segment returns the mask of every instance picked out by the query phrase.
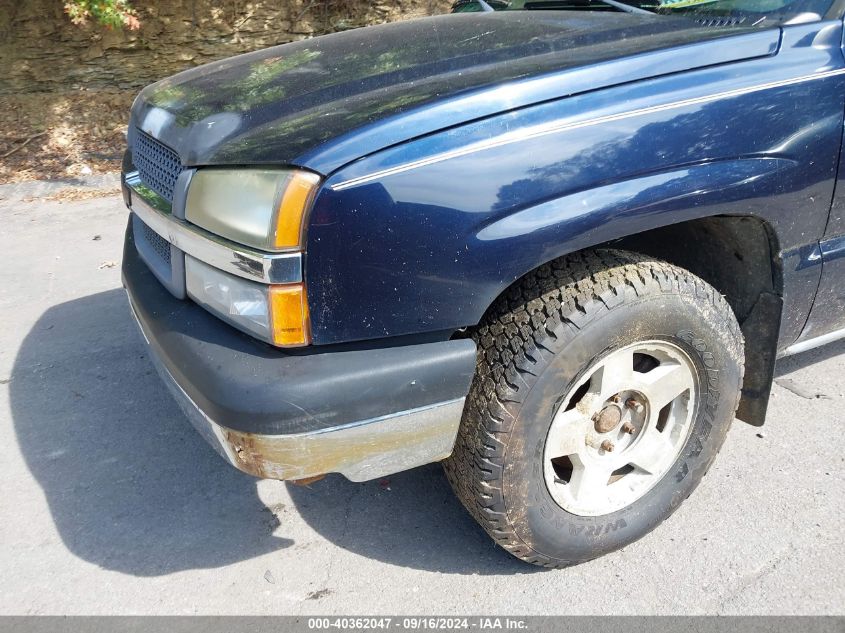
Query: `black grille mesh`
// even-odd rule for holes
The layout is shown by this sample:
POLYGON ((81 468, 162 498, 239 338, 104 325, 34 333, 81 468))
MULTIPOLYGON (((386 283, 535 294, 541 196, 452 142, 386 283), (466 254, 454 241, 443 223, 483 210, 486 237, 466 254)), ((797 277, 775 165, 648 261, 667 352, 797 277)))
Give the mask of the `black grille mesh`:
POLYGON ((144 237, 150 246, 163 261, 169 266, 171 263, 171 251, 169 243, 157 233, 144 223, 142 223, 144 235, 144 237))
POLYGON ((133 162, 143 183, 168 201, 172 203, 175 184, 182 167, 178 154, 160 142, 141 131, 137 130, 135 136, 132 155, 133 162))

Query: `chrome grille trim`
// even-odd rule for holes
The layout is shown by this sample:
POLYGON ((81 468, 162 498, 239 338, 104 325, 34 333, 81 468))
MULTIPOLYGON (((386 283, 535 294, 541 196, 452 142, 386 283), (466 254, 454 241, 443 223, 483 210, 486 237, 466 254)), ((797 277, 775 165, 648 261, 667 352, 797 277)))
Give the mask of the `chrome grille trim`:
POLYGON ((181 251, 223 271, 250 280, 268 284, 298 283, 302 281, 302 253, 266 253, 231 242, 177 218, 171 214, 153 207, 143 196, 144 186, 137 171, 125 175, 125 183, 131 191, 130 209, 152 230, 181 251))

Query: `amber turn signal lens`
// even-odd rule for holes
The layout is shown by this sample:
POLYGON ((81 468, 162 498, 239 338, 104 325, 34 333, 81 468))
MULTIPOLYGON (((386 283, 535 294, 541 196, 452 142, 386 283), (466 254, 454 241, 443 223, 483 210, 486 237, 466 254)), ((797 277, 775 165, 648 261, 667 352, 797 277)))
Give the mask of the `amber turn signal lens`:
POLYGON ((320 180, 319 176, 310 172, 294 171, 290 175, 282 195, 277 215, 277 222, 274 247, 278 249, 295 248, 300 246, 304 215, 310 205, 312 197, 316 190, 320 180))
POLYGON ((306 346, 310 341, 309 331, 310 327, 307 300, 303 284, 269 286, 271 329, 274 344, 281 346, 306 346))

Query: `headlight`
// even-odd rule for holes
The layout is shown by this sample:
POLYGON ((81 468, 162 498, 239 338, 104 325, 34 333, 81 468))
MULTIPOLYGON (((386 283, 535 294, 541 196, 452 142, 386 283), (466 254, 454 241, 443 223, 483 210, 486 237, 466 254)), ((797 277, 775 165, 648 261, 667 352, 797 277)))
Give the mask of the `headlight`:
POLYGON ((186 220, 224 238, 263 250, 277 251, 301 248, 304 216, 318 187, 320 177, 310 172, 287 169, 256 169, 252 168, 230 169, 207 168, 197 170, 190 183, 186 204, 186 220))
POLYGON ((228 274, 191 257, 185 256, 186 291, 193 300, 232 325, 274 345, 287 347, 307 345, 309 341, 308 309, 303 284, 275 285, 265 285, 228 274))

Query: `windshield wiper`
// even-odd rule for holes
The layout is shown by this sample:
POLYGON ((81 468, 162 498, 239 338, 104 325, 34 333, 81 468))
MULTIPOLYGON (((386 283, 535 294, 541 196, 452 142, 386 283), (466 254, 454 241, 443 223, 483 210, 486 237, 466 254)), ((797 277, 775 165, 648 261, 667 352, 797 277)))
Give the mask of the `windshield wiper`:
POLYGON ((603 3, 614 7, 622 11, 634 14, 654 14, 654 12, 638 7, 626 4, 617 0, 599 0, 603 3))
MULTIPOLYGON (((635 14, 655 14, 656 12, 648 10, 628 4, 619 0, 595 0, 598 2, 612 7, 624 12, 635 14)), ((525 10, 537 9, 554 8, 554 4, 564 4, 569 5, 569 2, 561 2, 558 0, 547 1, 551 7, 542 6, 548 3, 542 0, 533 2, 526 2, 522 8, 525 10)), ((489 3, 484 0, 473 0, 483 12, 495 12, 496 10, 489 3)), ((570 6, 567 6, 568 9, 574 9, 570 6)), ((591 0, 585 0, 589 3, 591 0)))
MULTIPOLYGON (((569 2, 558 0, 537 0, 528 2, 523 5, 523 10, 559 9, 576 10, 580 10, 569 2)), ((595 1, 612 7, 621 11, 636 14, 655 14, 656 12, 645 9, 617 0, 595 0, 595 1)), ((587 6, 583 9, 588 11, 594 0, 582 0, 587 6)))

